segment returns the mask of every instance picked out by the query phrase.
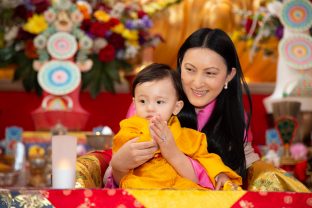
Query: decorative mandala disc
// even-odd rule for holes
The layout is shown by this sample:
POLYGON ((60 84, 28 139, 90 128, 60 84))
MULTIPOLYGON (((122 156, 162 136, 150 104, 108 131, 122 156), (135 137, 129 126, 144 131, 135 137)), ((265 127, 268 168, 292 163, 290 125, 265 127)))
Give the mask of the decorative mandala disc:
POLYGON ((285 60, 287 64, 291 67, 295 69, 302 69, 300 70, 308 69, 312 68, 312 37, 302 34, 298 34, 287 38, 282 39, 279 44, 279 53, 285 60))
POLYGON ((284 1, 283 6, 281 12, 281 17, 280 19, 284 26, 293 31, 295 31, 300 32, 308 30, 312 25, 312 5, 309 1, 305 0, 290 0, 285 2, 284 1))
POLYGON ((74 36, 64 32, 58 32, 50 37, 48 41, 47 47, 49 54, 53 57, 57 59, 64 60, 70 58, 74 56, 77 50, 78 46, 77 47, 77 42, 74 36))
POLYGON ((73 63, 69 61, 59 61, 53 60, 44 65, 38 74, 38 81, 41 87, 46 91, 51 94, 56 95, 64 95, 69 93, 76 89, 79 85, 81 80, 81 75, 79 70, 77 66, 73 63))

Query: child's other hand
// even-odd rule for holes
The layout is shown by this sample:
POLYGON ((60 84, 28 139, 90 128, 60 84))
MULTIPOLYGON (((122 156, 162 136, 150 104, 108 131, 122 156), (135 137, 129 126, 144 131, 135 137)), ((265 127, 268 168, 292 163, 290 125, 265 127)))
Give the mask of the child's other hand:
POLYGON ((182 152, 177 148, 175 141, 171 132, 168 126, 167 127, 167 122, 162 120, 161 119, 159 115, 157 115, 150 120, 150 129, 152 137, 158 145, 162 155, 170 164, 170 160, 172 160, 178 155, 182 152))
POLYGON ((215 189, 218 190, 222 190, 222 189, 224 185, 227 181, 230 181, 230 179, 225 173, 221 173, 217 175, 215 179, 216 179, 216 185, 215 189))

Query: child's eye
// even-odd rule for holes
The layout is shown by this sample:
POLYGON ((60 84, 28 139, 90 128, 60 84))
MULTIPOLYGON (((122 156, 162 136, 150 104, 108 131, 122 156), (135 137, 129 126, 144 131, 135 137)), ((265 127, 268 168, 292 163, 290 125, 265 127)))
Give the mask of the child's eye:
POLYGON ((145 102, 145 100, 139 100, 139 102, 144 104, 145 102))
POLYGON ((156 104, 163 104, 165 102, 160 100, 156 102, 158 103, 156 104))

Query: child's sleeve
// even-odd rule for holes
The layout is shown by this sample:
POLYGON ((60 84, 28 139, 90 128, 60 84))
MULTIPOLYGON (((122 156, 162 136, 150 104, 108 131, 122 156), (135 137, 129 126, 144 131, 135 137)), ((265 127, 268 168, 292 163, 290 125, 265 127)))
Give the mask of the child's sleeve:
POLYGON ((214 190, 215 189, 212 182, 211 181, 205 169, 195 160, 189 157, 191 163, 197 178, 198 178, 198 184, 203 187, 208 188, 212 190, 214 190))
POLYGON ((215 177, 220 173, 224 173, 230 178, 232 182, 238 185, 242 185, 242 178, 234 171, 223 163, 222 159, 216 154, 212 153, 208 153, 207 148, 207 142, 205 134, 201 134, 200 138, 199 138, 201 142, 196 153, 194 154, 192 158, 200 163, 205 170, 214 186, 216 185, 215 177))

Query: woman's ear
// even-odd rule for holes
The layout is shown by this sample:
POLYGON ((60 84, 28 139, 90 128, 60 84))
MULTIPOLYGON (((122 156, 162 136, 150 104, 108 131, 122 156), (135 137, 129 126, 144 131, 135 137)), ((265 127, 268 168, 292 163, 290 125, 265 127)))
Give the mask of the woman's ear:
POLYGON ((180 101, 177 101, 173 112, 173 115, 176 115, 180 112, 184 105, 184 102, 182 100, 178 100, 180 101))
POLYGON ((237 71, 236 68, 233 67, 230 73, 230 74, 227 75, 226 79, 226 83, 230 82, 234 77, 235 76, 237 71))

